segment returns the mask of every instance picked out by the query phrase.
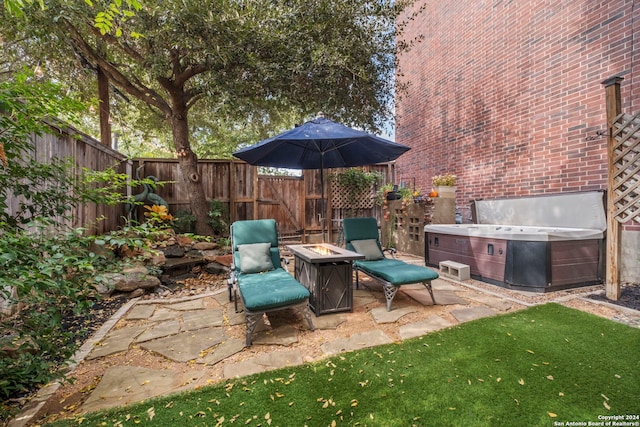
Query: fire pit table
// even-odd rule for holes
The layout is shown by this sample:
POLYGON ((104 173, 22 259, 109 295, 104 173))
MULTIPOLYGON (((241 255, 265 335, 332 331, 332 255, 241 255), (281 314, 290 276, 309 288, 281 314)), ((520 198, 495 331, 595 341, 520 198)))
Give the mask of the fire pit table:
POLYGON ((290 245, 286 247, 294 254, 295 266, 295 278, 310 291, 309 303, 312 309, 317 316, 322 314, 349 311, 353 311, 353 294, 352 261, 366 258, 363 255, 329 244, 324 243, 318 244, 290 245))

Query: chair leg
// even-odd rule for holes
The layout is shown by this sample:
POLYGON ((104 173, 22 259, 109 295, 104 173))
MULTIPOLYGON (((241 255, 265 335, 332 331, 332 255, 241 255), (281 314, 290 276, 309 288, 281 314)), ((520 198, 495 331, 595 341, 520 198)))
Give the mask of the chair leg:
POLYGON ((308 304, 305 304, 302 309, 302 313, 308 324, 311 331, 314 331, 315 329, 313 322, 312 323, 311 311, 308 304))
POLYGON ((432 288, 431 281, 425 281, 427 282, 423 282, 423 284, 427 289, 430 295, 434 305, 436 305, 436 304, 432 288))
POLYGON ((398 286, 396 286, 389 284, 384 284, 383 287, 384 292, 386 300, 386 307, 388 312, 391 311, 391 304, 398 290, 398 286))
POLYGON ((259 319, 261 318, 263 313, 256 314, 252 314, 246 313, 246 346, 248 347, 252 345, 251 337, 254 330, 257 324, 259 319))

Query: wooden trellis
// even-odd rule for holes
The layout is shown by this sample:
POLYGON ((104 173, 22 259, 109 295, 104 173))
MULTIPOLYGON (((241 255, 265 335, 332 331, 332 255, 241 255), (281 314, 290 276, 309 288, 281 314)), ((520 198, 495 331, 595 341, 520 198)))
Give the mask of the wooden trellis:
POLYGON ((368 190, 364 192, 354 200, 349 200, 347 192, 342 188, 336 179, 331 180, 331 196, 332 208, 341 209, 370 209, 374 207, 375 191, 373 186, 368 190))
POLYGON ((633 220, 640 220, 640 112, 634 114, 623 114, 620 86, 623 78, 619 76, 614 76, 602 82, 606 92, 606 112, 608 128, 607 154, 608 160, 607 209, 606 264, 606 295, 608 299, 619 300, 621 291, 619 269, 621 260, 621 224, 633 220))
POLYGON ((613 188, 609 189, 614 193, 613 205, 615 209, 613 213, 617 222, 624 223, 633 220, 640 221, 640 111, 632 115, 628 114, 621 114, 616 117, 611 130, 613 139, 612 156, 611 162, 613 169, 612 184, 613 188))

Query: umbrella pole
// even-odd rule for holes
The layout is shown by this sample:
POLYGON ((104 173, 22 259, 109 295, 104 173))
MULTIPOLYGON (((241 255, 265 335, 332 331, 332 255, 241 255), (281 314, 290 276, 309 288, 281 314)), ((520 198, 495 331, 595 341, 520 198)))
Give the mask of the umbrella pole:
POLYGON ((325 222, 326 212, 324 192, 324 152, 321 152, 321 166, 320 170, 321 190, 321 224, 322 238, 322 242, 325 243, 325 222))

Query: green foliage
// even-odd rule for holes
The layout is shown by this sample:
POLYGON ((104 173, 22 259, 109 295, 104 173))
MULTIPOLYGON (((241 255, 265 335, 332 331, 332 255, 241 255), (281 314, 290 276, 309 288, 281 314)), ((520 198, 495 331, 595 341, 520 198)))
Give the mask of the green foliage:
POLYGON ((176 233, 180 234, 189 233, 193 233, 195 230, 194 224, 195 226, 196 217, 188 210, 180 210, 176 212, 176 214, 173 223, 173 227, 176 233))
POLYGON ((54 368, 69 359, 76 350, 75 338, 63 328, 62 321, 67 314, 84 312, 90 306, 93 293, 91 283, 96 271, 108 268, 109 260, 89 250, 93 238, 84 236, 82 229, 64 231, 51 222, 43 220, 29 224, 29 233, 19 229, 5 228, 0 235, 0 294, 5 301, 23 307, 19 315, 2 319, 0 347, 13 344, 16 348, 16 357, 0 357, 0 398, 7 398, 30 390, 60 375, 54 368))
POLYGON ((42 163, 34 159, 34 147, 33 138, 45 133, 51 129, 45 122, 57 118, 66 118, 74 122, 77 114, 83 108, 80 104, 62 95, 59 86, 50 82, 36 80, 32 73, 24 72, 10 81, 0 83, 0 171, 0 220, 12 227, 22 226, 37 216, 51 217, 60 216, 79 200, 74 189, 75 178, 70 174, 71 160, 53 158, 49 163, 42 163), (8 201, 11 195, 15 196, 19 203, 9 212, 8 201))
MULTIPOLYGON (((17 315, 0 317, 0 349, 13 351, 0 355, 0 399, 15 397, 60 376, 59 366, 65 364, 77 348, 76 337, 64 328, 64 319, 73 314, 85 312, 95 298, 92 285, 98 272, 113 269, 113 260, 106 251, 100 254, 93 251, 95 239, 85 235, 85 229, 67 229, 61 219, 75 203, 89 202, 112 204, 122 202, 121 190, 127 183, 125 176, 112 171, 74 173, 74 164, 70 160, 54 159, 49 163, 37 162, 34 157, 32 138, 50 130, 45 121, 58 117, 74 117, 81 105, 61 95, 58 85, 36 79, 26 72, 0 84, 0 254, 0 299, 5 307, 22 307, 17 315), (9 197, 19 197, 17 206, 8 206, 9 197)), ((135 242, 145 244, 144 239, 135 242)))
POLYGON ((229 215, 227 206, 219 200, 212 199, 209 203, 210 210, 207 213, 208 221, 213 230, 216 235, 221 235, 223 236, 228 234, 229 222, 229 215))
POLYGON ((368 192, 372 191, 374 186, 383 180, 382 174, 378 172, 368 172, 360 168, 352 168, 336 173, 333 177, 336 181, 346 196, 347 202, 349 206, 347 210, 348 216, 355 216, 360 199, 368 192))
POLYGON ((638 329, 556 304, 546 304, 504 315, 481 319, 405 341, 346 353, 311 363, 230 380, 194 391, 176 394, 58 422, 53 426, 116 425, 134 422, 149 425, 228 425, 321 426, 334 425, 389 426, 552 426, 556 420, 598 421, 603 413, 637 415, 640 384, 637 380, 640 333, 638 329))

